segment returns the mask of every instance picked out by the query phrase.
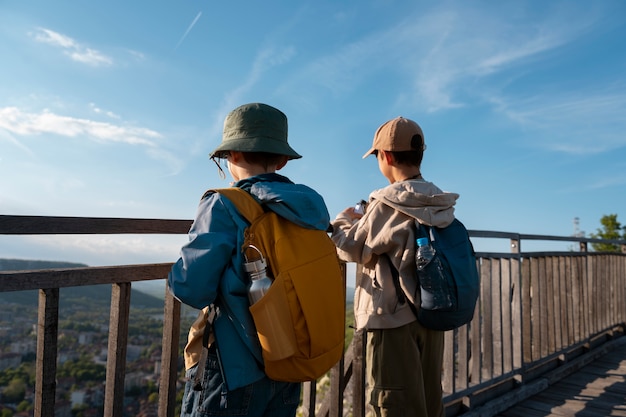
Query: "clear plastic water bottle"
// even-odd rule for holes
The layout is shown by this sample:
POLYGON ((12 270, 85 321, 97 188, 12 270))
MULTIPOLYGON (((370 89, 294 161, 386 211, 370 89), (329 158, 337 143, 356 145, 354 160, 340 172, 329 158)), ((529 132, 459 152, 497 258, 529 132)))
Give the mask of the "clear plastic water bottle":
POLYGON ((245 263, 244 267, 251 280, 248 292, 248 297, 259 340, 263 348, 263 357, 272 360, 280 360, 294 355, 296 351, 295 332, 284 320, 276 320, 277 317, 290 315, 289 308, 286 304, 276 302, 276 296, 273 303, 269 298, 263 299, 273 283, 272 279, 267 274, 267 264, 260 250, 252 245, 248 245, 244 252, 245 263), (247 252, 252 252, 251 257, 247 252))
POLYGON ((251 284, 248 293, 248 298, 251 306, 252 305, 259 301, 267 292, 272 284, 272 280, 267 275, 267 264, 260 250, 253 245, 249 245, 244 252, 244 256, 245 260, 244 267, 246 271, 251 279, 251 284), (259 258, 253 260, 248 257, 248 253, 250 249, 256 251, 255 258, 259 258))
POLYGON ((452 301, 445 278, 443 267, 439 258, 435 256, 436 252, 426 237, 416 239, 417 248, 416 251, 416 261, 418 277, 420 282, 421 307, 428 310, 449 309, 452 305, 452 301))

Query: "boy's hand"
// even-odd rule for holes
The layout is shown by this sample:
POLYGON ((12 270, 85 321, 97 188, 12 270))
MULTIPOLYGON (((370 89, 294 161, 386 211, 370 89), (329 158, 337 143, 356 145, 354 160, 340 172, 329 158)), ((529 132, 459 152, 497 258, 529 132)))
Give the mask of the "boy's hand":
POLYGON ((356 212, 354 207, 350 206, 352 207, 348 207, 339 214, 348 218, 353 221, 358 220, 363 217, 363 214, 356 212))

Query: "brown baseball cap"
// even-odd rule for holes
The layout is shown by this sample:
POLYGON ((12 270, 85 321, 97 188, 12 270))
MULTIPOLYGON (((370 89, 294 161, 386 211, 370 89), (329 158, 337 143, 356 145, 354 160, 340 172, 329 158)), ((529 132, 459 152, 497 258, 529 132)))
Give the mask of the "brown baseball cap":
POLYGON ((424 138, 422 130, 418 124, 412 120, 401 117, 396 118, 388 121, 378 128, 374 137, 372 148, 362 157, 365 158, 378 150, 391 151, 405 151, 418 150, 411 146, 413 137, 416 135, 420 136, 423 149, 425 149, 424 138))

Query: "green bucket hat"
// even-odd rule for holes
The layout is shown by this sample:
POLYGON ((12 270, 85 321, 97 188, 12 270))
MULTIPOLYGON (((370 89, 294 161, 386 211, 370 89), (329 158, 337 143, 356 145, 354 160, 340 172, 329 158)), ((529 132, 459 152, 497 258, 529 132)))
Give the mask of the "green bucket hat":
POLYGON ((288 129, 287 117, 283 112, 271 106, 260 103, 249 103, 232 110, 225 119, 224 124, 222 142, 210 155, 211 158, 223 158, 226 151, 257 152, 264 152, 288 156, 290 160, 301 158, 299 154, 289 146, 287 139, 288 129))

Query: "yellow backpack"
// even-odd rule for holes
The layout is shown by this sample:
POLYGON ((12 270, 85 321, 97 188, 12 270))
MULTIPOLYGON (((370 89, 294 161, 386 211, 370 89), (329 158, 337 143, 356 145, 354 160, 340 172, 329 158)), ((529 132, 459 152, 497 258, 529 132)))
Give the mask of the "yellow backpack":
POLYGON ((264 211, 261 205, 247 192, 238 187, 213 190, 229 199, 250 224, 246 230, 244 248, 252 244, 261 251, 268 264, 268 273, 274 280, 267 293, 250 308, 262 349, 265 371, 269 378, 280 381, 299 382, 314 380, 320 377, 339 361, 344 351, 345 313, 345 288, 341 266, 336 253, 336 247, 325 231, 304 228, 279 216, 271 211, 264 211), (276 329, 282 329, 286 337, 276 337, 276 329))

